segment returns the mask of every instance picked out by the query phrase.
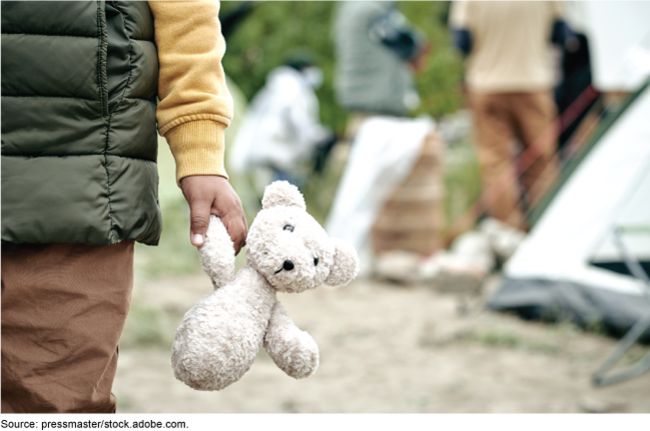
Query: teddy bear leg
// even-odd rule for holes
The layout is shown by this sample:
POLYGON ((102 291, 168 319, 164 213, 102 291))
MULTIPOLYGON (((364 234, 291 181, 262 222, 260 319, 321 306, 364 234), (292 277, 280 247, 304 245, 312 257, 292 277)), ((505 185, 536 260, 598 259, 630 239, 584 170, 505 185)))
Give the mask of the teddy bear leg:
MULTIPOLYGON (((240 286, 227 285, 200 299, 185 315, 176 332, 172 348, 172 365, 175 377, 194 389, 208 391, 221 390, 240 379, 252 366, 263 338, 263 332, 266 319, 261 317, 258 324, 246 316, 245 307, 236 307, 241 301, 234 303, 230 293, 239 290, 240 286)), ((267 310, 268 316, 272 306, 270 302, 267 310)))
POLYGON ((316 371, 319 363, 319 353, 317 344, 308 333, 299 329, 294 323, 281 303, 277 302, 274 306, 264 340, 264 347, 277 366, 290 376, 297 379, 308 377, 316 371))

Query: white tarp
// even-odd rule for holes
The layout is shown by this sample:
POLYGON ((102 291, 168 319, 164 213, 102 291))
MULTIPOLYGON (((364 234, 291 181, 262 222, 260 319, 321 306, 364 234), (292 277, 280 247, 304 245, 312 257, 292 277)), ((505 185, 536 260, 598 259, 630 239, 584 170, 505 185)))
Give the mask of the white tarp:
POLYGON ((389 195, 409 174, 419 154, 427 134, 433 131, 435 124, 430 118, 404 119, 377 116, 367 119, 360 128, 352 145, 352 149, 326 224, 326 229, 329 235, 350 241, 358 251, 361 259, 361 271, 367 270, 371 252, 369 240, 370 230, 389 195))

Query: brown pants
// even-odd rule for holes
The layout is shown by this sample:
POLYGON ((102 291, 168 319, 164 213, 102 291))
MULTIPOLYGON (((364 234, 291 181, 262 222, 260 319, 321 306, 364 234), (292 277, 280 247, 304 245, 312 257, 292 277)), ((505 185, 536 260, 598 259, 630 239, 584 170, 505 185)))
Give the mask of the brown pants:
POLYGON ((133 281, 133 240, 110 246, 92 246, 77 244, 45 245, 19 245, 2 242, 2 335, 2 376, 1 413, 115 413, 116 400, 111 391, 117 364, 119 338, 124 326, 130 304, 133 281))
POLYGON ((520 185, 517 179, 517 170, 522 166, 513 166, 514 156, 514 145, 517 139, 522 145, 524 150, 535 147, 526 153, 535 160, 521 174, 523 188, 530 206, 535 205, 551 187, 558 175, 559 167, 556 152, 556 140, 557 134, 553 124, 556 114, 556 108, 550 91, 524 93, 500 93, 482 94, 476 93, 471 95, 471 106, 474 112, 475 130, 475 146, 480 167, 483 185, 488 202, 493 203, 487 209, 488 215, 521 229, 527 229, 523 208, 520 204, 520 185))

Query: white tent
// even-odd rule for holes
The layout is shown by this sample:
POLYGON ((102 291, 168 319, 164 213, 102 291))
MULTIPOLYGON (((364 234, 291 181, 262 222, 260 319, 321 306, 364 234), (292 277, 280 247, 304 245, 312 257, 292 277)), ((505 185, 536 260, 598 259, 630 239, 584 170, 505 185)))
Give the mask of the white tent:
POLYGON ((630 275, 614 271, 625 267, 620 250, 615 246, 613 234, 615 228, 635 228, 635 233, 623 235, 622 239, 629 252, 646 267, 650 269, 650 234, 638 228, 650 228, 650 86, 645 85, 632 101, 595 142, 558 191, 527 238, 503 269, 504 281, 501 288, 488 304, 491 308, 516 310, 529 317, 541 317, 562 315, 582 323, 598 321, 615 328, 625 329, 632 325, 650 305, 644 295, 644 283, 630 275))
MULTIPOLYGON (((500 310, 514 310, 529 318, 566 318, 585 324, 599 322, 612 329, 624 331, 636 322, 650 307, 645 284, 628 272, 622 253, 626 251, 650 273, 650 64, 650 22, 650 2, 567 2, 570 23, 589 36, 593 63, 594 84, 601 91, 634 91, 633 95, 619 111, 606 119, 579 159, 565 171, 563 180, 525 241, 507 263, 503 271, 504 280, 500 290, 487 302, 490 308, 500 310), (620 235, 624 250, 615 242, 614 230, 621 228, 626 232, 620 235)), ((650 328, 643 335, 650 338, 650 328)))

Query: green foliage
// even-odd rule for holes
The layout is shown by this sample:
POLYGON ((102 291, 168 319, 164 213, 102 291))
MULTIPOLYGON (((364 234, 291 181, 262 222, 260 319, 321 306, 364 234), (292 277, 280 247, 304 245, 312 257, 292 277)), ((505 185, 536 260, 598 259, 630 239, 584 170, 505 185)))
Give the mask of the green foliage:
POLYGON ((425 113, 435 118, 454 112, 462 107, 463 99, 461 85, 463 74, 463 68, 462 59, 451 43, 447 21, 449 10, 450 2, 434 1, 423 2, 415 1, 402 1, 399 6, 402 13, 409 19, 412 24, 426 35, 428 41, 431 45, 431 53, 425 70, 416 76, 416 83, 422 102, 415 114, 425 113))
POLYGON ((136 270, 141 271, 147 278, 158 278, 173 275, 185 275, 200 272, 201 268, 198 258, 198 253, 195 247, 191 245, 189 235, 189 208, 186 202, 182 201, 172 205, 168 205, 163 208, 163 232, 158 247, 152 247, 136 243, 136 270))
POLYGON ((560 350, 556 343, 548 340, 539 340, 531 339, 515 332, 504 328, 491 328, 480 331, 471 331, 462 335, 460 340, 481 344, 495 348, 499 348, 521 350, 536 354, 553 355, 558 354, 560 350))
POLYGON ((308 211, 323 226, 336 195, 337 189, 345 167, 345 159, 349 150, 348 146, 340 146, 335 148, 333 152, 330 156, 329 162, 320 176, 311 174, 303 186, 301 191, 303 192, 308 211))
MULTIPOLYGON (((324 74, 324 83, 317 92, 320 101, 321 121, 340 134, 345 130, 347 113, 337 105, 334 93, 335 58, 332 34, 333 16, 337 2, 321 1, 288 2, 284 1, 259 2, 254 10, 245 18, 227 39, 227 52, 223 60, 224 70, 234 80, 249 101, 263 85, 268 72, 283 63, 287 56, 297 49, 306 48, 315 54, 324 74)), ((399 3, 399 8, 414 25, 425 34, 432 47, 432 53, 428 60, 426 70, 415 78, 423 104, 414 114, 426 113, 434 117, 455 111, 462 105, 462 95, 460 91, 460 82, 462 78, 462 62, 450 43, 446 20, 449 6, 448 2, 414 2, 404 1, 399 3)), ((222 14, 240 6, 242 1, 222 2, 222 14)))
MULTIPOLYGON (((331 17, 335 3, 323 1, 289 2, 259 2, 254 10, 239 25, 227 42, 227 53, 223 60, 224 69, 231 79, 236 82, 249 101, 264 84, 269 71, 283 64, 287 56, 297 49, 306 48, 315 54, 318 62, 324 74, 324 84, 317 92, 321 105, 321 120, 337 131, 342 132, 345 126, 345 112, 335 104, 333 84, 335 66, 333 44, 331 37, 331 17)), ((238 6, 243 2, 222 2, 222 11, 226 12, 238 6)))
POLYGON ((128 318, 125 325, 125 328, 120 339, 120 345, 124 347, 154 347, 166 349, 170 349, 173 342, 174 332, 178 322, 176 322, 177 318, 164 309, 143 307, 138 304, 133 304, 130 309, 128 318))
POLYGON ((167 143, 164 138, 159 137, 158 165, 159 175, 159 200, 163 218, 163 230, 158 246, 154 247, 136 243, 135 250, 135 267, 136 275, 151 278, 160 278, 168 276, 175 276, 200 273, 201 269, 196 248, 191 245, 189 237, 189 207, 176 183, 175 176, 175 164, 167 143))
POLYGON ((480 173, 477 160, 476 155, 469 139, 463 139, 447 149, 445 154, 444 177, 445 199, 445 218, 447 228, 450 228, 454 222, 460 218, 465 212, 479 197, 481 193, 481 184, 480 173))

